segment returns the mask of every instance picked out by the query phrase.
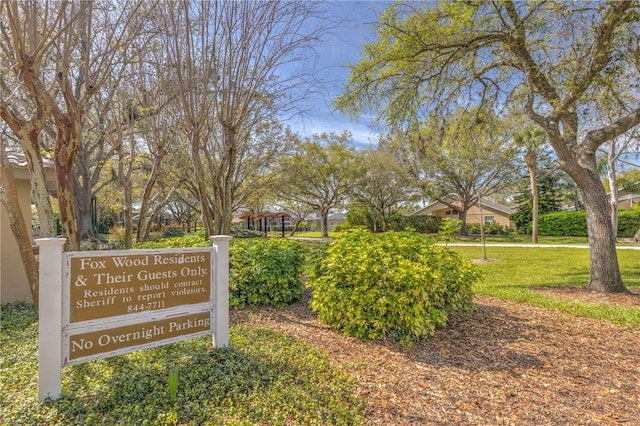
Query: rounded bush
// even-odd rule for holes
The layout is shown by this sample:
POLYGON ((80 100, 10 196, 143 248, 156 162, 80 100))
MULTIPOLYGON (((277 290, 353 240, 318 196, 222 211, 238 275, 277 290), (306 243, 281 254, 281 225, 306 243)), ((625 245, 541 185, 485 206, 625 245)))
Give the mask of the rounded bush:
POLYGON ((239 308, 249 305, 267 304, 274 306, 281 306, 292 302, 300 298, 304 286, 302 275, 305 259, 304 247, 300 242, 283 239, 257 239, 253 238, 232 240, 230 247, 230 305, 239 308))
POLYGON ((440 216, 432 215, 426 215, 408 216, 400 213, 396 213, 390 217, 389 229, 393 231, 399 231, 414 230, 417 232, 425 234, 435 234, 438 232, 442 219, 440 216))
POLYGON ((415 233, 406 232, 377 234, 361 231, 346 233, 329 245, 323 258, 312 273, 308 285, 313 288, 312 308, 323 322, 350 335, 368 339, 392 338, 406 344, 432 336, 436 327, 446 325, 449 314, 457 310, 468 310, 472 308, 472 284, 480 278, 480 270, 469 261, 465 261, 456 253, 435 244, 431 238, 415 233))
POLYGON ((181 237, 185 235, 185 230, 181 227, 171 226, 173 227, 168 227, 164 230, 162 234, 162 238, 166 238, 181 237))

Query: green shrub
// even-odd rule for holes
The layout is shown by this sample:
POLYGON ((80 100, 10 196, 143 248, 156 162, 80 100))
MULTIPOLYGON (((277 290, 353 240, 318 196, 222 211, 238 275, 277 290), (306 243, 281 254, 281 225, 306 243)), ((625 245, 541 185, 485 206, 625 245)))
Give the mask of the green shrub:
POLYGON ((367 339, 392 338, 406 344, 431 336, 437 326, 445 326, 450 313, 456 310, 466 310, 472 308, 472 298, 471 285, 480 278, 479 268, 467 261, 463 261, 460 256, 444 247, 436 246, 431 238, 411 232, 376 234, 360 231, 343 234, 328 246, 324 257, 312 272, 309 283, 313 290, 312 308, 325 323, 350 335, 367 339))
POLYGON ((260 238, 265 236, 264 232, 262 231, 244 228, 233 228, 231 231, 231 235, 235 238, 260 238))
POLYGON ((451 242, 454 238, 459 232, 462 224, 461 220, 453 218, 444 218, 441 222, 440 226, 438 230, 438 237, 441 241, 445 241, 447 243, 451 242))
MULTIPOLYGON (((548 236, 587 236, 587 232, 586 215, 585 211, 565 211, 561 212, 539 215, 538 228, 539 235, 548 236)), ((640 209, 635 208, 631 209, 623 209, 618 211, 618 223, 617 236, 622 238, 633 237, 635 233, 640 227, 640 209)))
POLYGON ((398 213, 392 215, 389 222, 389 230, 394 231, 399 231, 414 230, 417 232, 427 234, 434 234, 438 233, 442 218, 434 215, 425 215, 409 216, 398 213))
POLYGON ((636 232, 640 227, 640 208, 634 208, 632 209, 624 209, 618 211, 618 237, 626 238, 634 236, 636 232))
POLYGON ((185 235, 185 230, 181 227, 167 227, 162 233, 162 238, 164 238, 181 237, 185 235))
MULTIPOLYGON (((513 231, 509 227, 503 226, 496 223, 488 223, 483 226, 483 231, 485 235, 508 235, 513 231)), ((467 229, 469 234, 480 234, 480 223, 471 223, 467 225, 467 229)))
POLYGON ((168 248, 178 248, 201 247, 211 246, 211 240, 205 234, 200 232, 201 233, 195 233, 185 234, 182 236, 166 238, 162 238, 155 241, 151 240, 136 245, 136 248, 143 249, 168 248))
POLYGON ((542 236, 587 236, 586 214, 585 211, 561 211, 563 212, 547 213, 549 214, 540 215, 538 219, 538 234, 542 236))
POLYGON ((305 259, 305 250, 303 244, 297 241, 282 239, 240 239, 232 241, 230 248, 230 306, 241 308, 247 305, 253 305, 266 304, 274 306, 279 306, 287 304, 299 299, 304 287, 302 275, 305 259))

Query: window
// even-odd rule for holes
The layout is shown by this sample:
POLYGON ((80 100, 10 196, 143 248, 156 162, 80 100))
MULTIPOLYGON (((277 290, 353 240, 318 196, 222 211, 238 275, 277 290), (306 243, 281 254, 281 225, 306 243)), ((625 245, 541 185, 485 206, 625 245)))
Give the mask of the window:
POLYGON ((488 224, 494 223, 494 216, 486 216, 484 217, 484 221, 487 225, 488 224))

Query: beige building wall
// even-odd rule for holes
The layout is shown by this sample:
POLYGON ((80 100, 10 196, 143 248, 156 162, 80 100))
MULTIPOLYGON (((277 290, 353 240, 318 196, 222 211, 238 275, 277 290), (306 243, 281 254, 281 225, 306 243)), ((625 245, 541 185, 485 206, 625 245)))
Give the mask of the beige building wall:
MULTIPOLYGON (((0 299, 1 303, 6 303, 18 301, 23 301, 32 302, 32 299, 27 278, 19 252, 19 247, 10 228, 8 216, 4 206, 0 204, 0 299)), ((32 222, 31 214, 30 181, 27 173, 25 179, 26 170, 22 170, 14 169, 19 202, 23 212, 23 216, 29 230, 32 222)))
MULTIPOLYGON (((484 218, 484 223, 488 223, 488 218, 493 218, 493 222, 499 225, 507 227, 511 227, 512 225, 506 213, 496 211, 483 207, 481 216, 479 206, 475 205, 468 209, 466 217, 467 224, 477 224, 481 223, 481 217, 484 218)), ((451 217, 449 218, 459 219, 459 213, 454 209, 443 205, 444 207, 430 212, 430 214, 436 215, 444 218, 451 217)))
POLYGON ((481 223, 481 216, 484 220, 484 223, 492 222, 488 219, 493 217, 493 223, 503 226, 508 227, 513 226, 510 222, 509 217, 504 213, 496 211, 493 211, 483 206, 482 213, 482 217, 481 215, 479 206, 475 205, 470 208, 467 212, 467 223, 481 223))

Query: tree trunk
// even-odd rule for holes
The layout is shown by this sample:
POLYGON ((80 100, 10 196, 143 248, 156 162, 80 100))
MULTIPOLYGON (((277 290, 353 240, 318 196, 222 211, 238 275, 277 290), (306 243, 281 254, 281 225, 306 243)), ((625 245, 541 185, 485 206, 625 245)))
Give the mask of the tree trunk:
POLYGON ((79 250, 79 239, 77 233, 74 190, 72 174, 73 161, 75 156, 75 151, 72 146, 69 146, 69 142, 65 135, 68 131, 58 128, 58 137, 55 150, 56 176, 58 195, 58 200, 63 236, 67 238, 67 243, 73 251, 79 250))
MULTIPOLYGON (((151 197, 151 193, 157 180, 158 172, 162 158, 157 156, 154 160, 149 177, 146 183, 141 199, 140 213, 137 221, 136 242, 140 243, 145 241, 148 233, 148 228, 146 219, 147 211, 149 207, 149 202, 151 197)), ((149 222, 151 222, 154 216, 152 213, 149 218, 149 222)))
POLYGON ((585 180, 576 180, 583 197, 586 213, 590 253, 590 279, 587 289, 602 293, 622 293, 627 291, 622 281, 616 250, 615 236, 610 218, 609 206, 606 193, 598 177, 595 173, 592 177, 587 176, 585 180))
POLYGON ((214 235, 215 223, 209 204, 209 200, 206 194, 207 189, 206 188, 204 176, 204 170, 201 159, 199 132, 195 128, 190 138, 191 153, 194 166, 194 172, 196 180, 198 198, 201 206, 201 211, 204 228, 207 235, 214 235))
MULTIPOLYGON (((36 113, 29 121, 16 115, 5 103, 0 101, 0 115, 18 138, 28 165, 31 182, 31 199, 37 208, 40 224, 40 236, 45 237, 53 237, 57 235, 57 229, 46 185, 42 156, 40 152, 39 136, 48 113, 45 106, 36 96, 34 100, 36 107, 36 113)), ((25 78, 25 82, 30 89, 35 90, 34 75, 33 69, 28 68, 20 73, 25 78)))
POLYGON ((9 224, 17 243, 25 272, 29 283, 31 295, 37 312, 39 305, 39 277, 37 264, 31 242, 31 233, 26 224, 18 200, 14 177, 10 165, 6 156, 4 146, 0 142, 0 169, 1 173, 0 200, 6 209, 9 220, 9 224))
POLYGON ((328 216, 329 214, 328 210, 321 210, 321 237, 324 238, 328 238, 328 216))
POLYGON ((298 225, 302 222, 302 219, 299 218, 295 223, 289 235, 292 238, 297 230, 298 225))
POLYGON ((611 141, 609 151, 607 165, 607 174, 609 179, 610 189, 609 206, 610 204, 610 216, 615 239, 617 237, 618 223, 618 193, 616 173, 615 162, 617 155, 615 155, 616 146, 615 141, 611 141))
POLYGON ((468 229, 466 221, 466 210, 459 209, 458 217, 461 222, 459 233, 460 236, 467 236, 468 234, 468 229))
POLYGON ((37 140, 38 137, 36 133, 34 136, 36 142, 31 144, 21 143, 28 165, 30 173, 31 185, 31 195, 32 201, 35 205, 38 212, 38 217, 40 224, 40 236, 45 238, 57 236, 57 229, 48 191, 46 187, 46 179, 43 168, 43 162, 40 154, 37 140))
POLYGON ((128 176, 123 177, 123 213, 124 235, 124 249, 131 249, 133 246, 133 213, 132 211, 133 207, 131 182, 128 176))
POLYGON ((576 145, 577 125, 577 117, 574 112, 563 123, 566 136, 560 137, 558 122, 550 120, 547 124, 547 132, 550 141, 557 155, 560 166, 574 181, 582 196, 586 214, 587 226, 590 254, 590 279, 586 288, 591 291, 603 293, 622 293, 627 292, 621 277, 616 248, 616 234, 612 227, 608 197, 597 171, 597 166, 595 154, 596 150, 590 144, 576 145))
POLYGON ((236 165, 236 132, 234 128, 223 124, 223 151, 218 169, 216 186, 215 190, 216 196, 215 202, 216 208, 216 212, 215 230, 217 235, 229 235, 231 230, 232 214, 231 208, 232 206, 232 181, 236 165))
POLYGON ((528 151, 525 156, 525 160, 528 170, 530 178, 531 191, 532 195, 532 243, 534 244, 538 243, 538 208, 539 198, 537 185, 536 168, 536 156, 534 151, 528 151))

